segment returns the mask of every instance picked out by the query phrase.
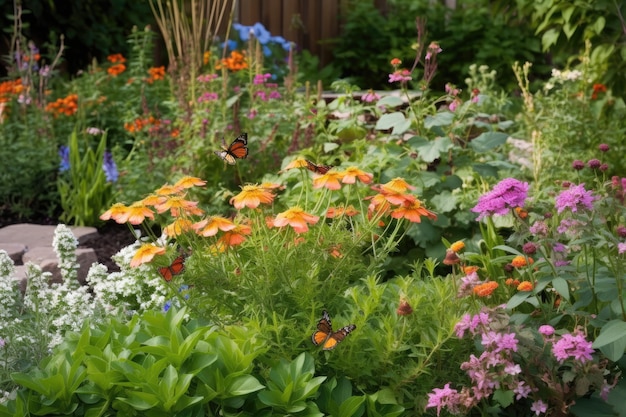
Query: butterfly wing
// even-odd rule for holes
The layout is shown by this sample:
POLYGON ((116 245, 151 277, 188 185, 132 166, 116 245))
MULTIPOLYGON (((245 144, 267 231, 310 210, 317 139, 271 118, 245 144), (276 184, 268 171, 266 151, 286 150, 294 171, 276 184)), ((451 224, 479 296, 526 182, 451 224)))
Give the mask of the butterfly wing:
POLYGON ((322 175, 326 174, 333 166, 327 165, 319 165, 312 162, 308 160, 305 160, 307 165, 306 166, 309 170, 317 174, 322 175))
POLYGON ((236 162, 235 158, 231 155, 225 150, 221 150, 223 151, 215 151, 215 154, 225 161, 227 163, 233 166, 236 162))
POLYGON ((236 159, 244 159, 248 156, 247 137, 247 133, 243 133, 232 142, 227 148, 224 145, 224 149, 220 151, 215 151, 215 154, 225 161, 225 162, 233 166, 236 162, 236 159))
POLYGON ((184 271, 185 265, 184 266, 185 260, 185 255, 179 255, 172 263, 170 266, 167 266, 158 268, 158 271, 167 282, 171 281, 174 276, 180 274, 184 271))
POLYGON ((332 333, 332 325, 331 320, 326 310, 324 309, 322 318, 318 322, 317 326, 317 330, 313 333, 311 338, 312 342, 316 346, 326 342, 332 333))
POLYGON ((323 350, 331 350, 335 348, 341 341, 354 330, 356 329, 356 325, 352 324, 342 328, 335 332, 330 335, 323 345, 323 350))

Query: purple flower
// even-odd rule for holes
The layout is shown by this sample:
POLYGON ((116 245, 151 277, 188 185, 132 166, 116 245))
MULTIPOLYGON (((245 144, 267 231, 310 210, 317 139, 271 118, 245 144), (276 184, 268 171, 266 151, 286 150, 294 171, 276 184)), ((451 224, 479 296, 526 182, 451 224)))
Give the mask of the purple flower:
POLYGON ((605 144, 603 143, 598 146, 600 147, 598 147, 601 152, 607 152, 610 148, 608 144, 605 144))
POLYGON ((538 220, 530 226, 529 230, 533 235, 541 237, 543 236, 544 237, 548 235, 548 226, 545 221, 539 220, 538 220))
POLYGON ((471 210, 479 214, 477 220, 481 220, 483 217, 496 214, 500 215, 504 215, 508 213, 510 209, 524 206, 529 186, 527 182, 522 182, 513 178, 506 178, 495 185, 493 189, 480 197, 476 206, 471 210))
POLYGON ((544 336, 550 336, 554 334, 555 329, 550 325, 541 325, 538 330, 540 334, 541 334, 544 336))
POLYGON ((618 250, 618 254, 624 254, 622 253, 626 252, 626 243, 622 242, 621 242, 617 244, 618 250))
POLYGON ((370 103, 376 101, 380 99, 380 96, 373 91, 374 90, 370 90, 360 98, 364 102, 370 103))
POLYGON ((531 387, 527 385, 526 385, 525 381, 519 381, 517 385, 513 390, 513 391, 516 395, 516 400, 520 400, 522 398, 526 398, 532 391, 531 387))
POLYGON ((572 164, 573 169, 578 170, 582 170, 585 166, 584 162, 580 160, 574 160, 572 164))
POLYGON ((110 151, 105 151, 103 159, 103 163, 102 167, 105 173, 106 181, 109 182, 117 182, 119 175, 116 164, 110 151))
POLYGON ((593 210, 593 202, 595 199, 590 191, 585 190, 584 183, 577 185, 572 185, 567 189, 561 192, 556 198, 555 205, 558 213, 563 212, 566 208, 570 208, 572 212, 577 212, 580 207, 583 207, 589 210, 593 210))
POLYGON ((533 402, 531 406, 531 411, 535 412, 537 416, 547 411, 547 404, 543 403, 542 399, 537 401, 533 402))
POLYGON ((580 334, 575 335, 569 334, 565 334, 553 345, 552 352, 556 359, 562 362, 571 357, 574 359, 584 363, 589 360, 593 359, 591 355, 594 351, 592 348, 592 342, 585 340, 584 335, 580 334))
POLYGON ((64 172, 69 170, 70 168, 69 155, 69 147, 68 147, 64 145, 59 148, 59 149, 58 153, 61 158, 59 170, 59 172, 64 172))
POLYGON ((601 161, 600 161, 597 159, 592 159, 590 160, 589 160, 587 164, 588 164, 589 168, 594 169, 598 169, 601 165, 601 161))

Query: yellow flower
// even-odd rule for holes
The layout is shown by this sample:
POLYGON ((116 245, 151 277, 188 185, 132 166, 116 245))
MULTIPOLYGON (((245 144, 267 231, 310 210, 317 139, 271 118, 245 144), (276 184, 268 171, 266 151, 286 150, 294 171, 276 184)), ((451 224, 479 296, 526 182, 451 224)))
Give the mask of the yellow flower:
POLYGON ((317 224, 319 217, 305 212, 301 208, 296 206, 278 214, 274 220, 273 223, 275 227, 283 227, 287 225, 291 226, 296 233, 303 233, 308 231, 308 224, 317 224))
POLYGON ((341 187, 340 181, 343 179, 343 173, 339 172, 331 171, 326 172, 328 173, 315 177, 313 180, 313 188, 318 189, 324 187, 330 190, 339 190, 341 187))
POLYGON ((450 249, 456 253, 457 253, 464 249, 465 247, 465 245, 463 241, 457 241, 453 243, 452 243, 450 247, 450 249))
POLYGON ((302 158, 296 158, 287 165, 282 171, 285 171, 296 168, 300 168, 307 167, 307 163, 306 159, 302 158))
POLYGON ((156 255, 161 255, 166 253, 166 248, 157 246, 151 243, 145 243, 139 248, 133 257, 130 263, 130 267, 136 267, 142 264, 150 262, 154 257, 156 255))
POLYGON ((480 297, 487 297, 491 295, 496 288, 498 288, 499 284, 497 282, 493 281, 489 281, 478 285, 473 288, 474 295, 475 294, 480 297))
POLYGON ((163 232, 169 237, 174 237, 178 236, 187 231, 191 230, 193 225, 190 220, 185 218, 181 217, 177 218, 170 224, 163 229, 163 232))
POLYGON ((193 227, 199 235, 206 237, 214 236, 218 233, 218 229, 226 232, 235 228, 237 226, 231 221, 223 217, 217 216, 213 216, 208 219, 206 219, 194 224, 193 227))
POLYGON ((240 193, 230 199, 230 202, 235 208, 240 209, 246 207, 254 209, 258 207, 261 203, 266 204, 271 204, 273 201, 275 196, 270 189, 256 185, 244 185, 240 193))
POLYGON ((365 184, 369 184, 373 178, 373 174, 365 172, 361 170, 355 166, 351 166, 346 169, 343 173, 344 175, 341 181, 346 184, 354 184, 356 181, 356 179, 365 184))
POLYGON ((206 183, 206 181, 200 179, 200 178, 188 176, 184 176, 184 177, 177 181, 173 186, 175 188, 180 190, 190 188, 196 186, 204 186, 206 183))

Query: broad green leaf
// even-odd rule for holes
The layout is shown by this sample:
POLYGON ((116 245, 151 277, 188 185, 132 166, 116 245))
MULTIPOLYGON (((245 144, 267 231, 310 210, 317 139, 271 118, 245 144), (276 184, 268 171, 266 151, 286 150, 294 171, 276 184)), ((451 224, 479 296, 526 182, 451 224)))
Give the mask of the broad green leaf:
MULTIPOLYGON (((613 343, 626 338, 626 322, 619 320, 612 320, 603 326, 598 336, 593 343, 592 348, 598 349, 611 343, 613 343)), ((622 354, 624 353, 622 349, 622 354)))
POLYGON ((404 101, 399 97, 390 95, 387 95, 382 98, 376 102, 376 105, 379 106, 397 107, 403 105, 404 101))
POLYGON ((430 130, 434 127, 448 126, 451 125, 454 120, 455 115, 451 112, 440 112, 432 116, 427 116, 424 121, 424 127, 430 130))
POLYGON ((446 190, 440 193, 431 199, 431 202, 434 206, 434 208, 437 213, 442 213, 449 212, 455 209, 457 205, 457 198, 451 192, 446 190))
POLYGON ((365 396, 352 396, 341 403, 338 410, 337 417, 351 417, 357 415, 361 415, 356 413, 358 412, 365 400, 365 396))
POLYGON ((469 143, 470 148, 476 152, 481 153, 489 151, 495 148, 504 144, 509 136, 510 135, 500 132, 485 132, 480 135, 474 139, 469 143))
POLYGON ((325 142, 323 145, 323 151, 324 153, 328 153, 331 152, 339 147, 339 144, 332 142, 325 142))
POLYGON ((432 162, 446 154, 453 146, 453 145, 448 137, 440 137, 430 141, 425 141, 421 138, 415 137, 408 142, 414 150, 418 152, 419 158, 428 163, 432 162))
POLYGON ((384 114, 377 122, 375 128, 377 130, 386 130, 394 128, 396 125, 405 124, 406 119, 403 113, 399 112, 392 112, 394 113, 384 114))
POLYGON ((505 390, 499 389, 495 391, 493 395, 493 399, 499 403, 503 408, 505 408, 512 404, 514 399, 514 392, 511 390, 505 390))
POLYGON ((557 42, 560 32, 555 29, 551 28, 553 29, 549 29, 543 34, 542 39, 542 51, 544 52, 546 51, 553 45, 557 42))

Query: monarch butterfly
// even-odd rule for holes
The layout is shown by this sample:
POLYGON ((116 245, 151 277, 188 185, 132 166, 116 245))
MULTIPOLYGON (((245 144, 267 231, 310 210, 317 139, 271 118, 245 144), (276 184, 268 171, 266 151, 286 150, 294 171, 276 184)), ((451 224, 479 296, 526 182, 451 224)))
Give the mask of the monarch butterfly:
POLYGON ((307 165, 306 166, 309 170, 317 174, 323 175, 327 173, 334 166, 328 165, 319 165, 312 162, 308 160, 305 160, 307 165))
POLYGON ((313 344, 317 346, 321 344, 324 350, 332 350, 349 334, 356 329, 356 325, 351 324, 340 329, 333 333, 331 320, 326 310, 323 311, 323 316, 319 321, 317 325, 317 330, 312 335, 311 339, 313 344))
POLYGON ((185 260, 185 255, 179 255, 172 263, 170 266, 167 266, 158 268, 158 271, 167 282, 172 280, 173 276, 178 275, 184 271, 185 265, 184 266, 185 260))
POLYGON ((227 164, 233 165, 236 163, 236 159, 244 159, 248 156, 247 137, 247 133, 244 133, 238 136, 227 148, 224 143, 223 150, 219 151, 215 151, 215 154, 224 160, 227 164))

